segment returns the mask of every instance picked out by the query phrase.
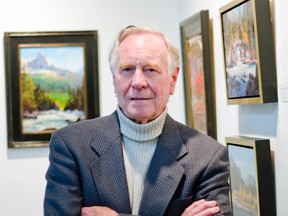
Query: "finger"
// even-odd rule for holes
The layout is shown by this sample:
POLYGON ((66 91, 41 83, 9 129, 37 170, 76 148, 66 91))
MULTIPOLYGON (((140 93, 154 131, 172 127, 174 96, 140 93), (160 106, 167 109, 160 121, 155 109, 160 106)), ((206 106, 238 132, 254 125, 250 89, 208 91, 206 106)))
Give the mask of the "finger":
POLYGON ((181 216, 187 216, 193 212, 193 208, 194 209, 198 206, 204 203, 205 202, 207 201, 204 199, 202 199, 194 202, 189 206, 182 212, 181 216))
POLYGON ((220 208, 218 206, 214 206, 216 207, 213 207, 206 209, 195 215, 196 216, 213 216, 215 214, 220 212, 220 208))
POLYGON ((89 211, 90 207, 83 207, 81 210, 81 216, 88 216, 89 215, 89 211))
POLYGON ((216 201, 207 201, 204 199, 203 199, 193 202, 193 204, 188 207, 187 210, 190 211, 193 209, 197 208, 197 206, 200 211, 201 209, 206 207, 204 206, 212 206, 212 207, 217 205, 216 201))
MULTIPOLYGON (((194 204, 196 205, 193 205, 194 203, 186 209, 185 210, 186 213, 190 215, 197 215, 197 214, 205 212, 206 211, 204 210, 211 209, 212 209, 214 210, 209 210, 212 212, 213 212, 218 209, 215 209, 212 208, 217 207, 217 205, 216 201, 212 201, 200 200, 201 201, 196 201, 198 202, 194 204)), ((208 211, 207 211, 206 212, 210 212, 208 211)))

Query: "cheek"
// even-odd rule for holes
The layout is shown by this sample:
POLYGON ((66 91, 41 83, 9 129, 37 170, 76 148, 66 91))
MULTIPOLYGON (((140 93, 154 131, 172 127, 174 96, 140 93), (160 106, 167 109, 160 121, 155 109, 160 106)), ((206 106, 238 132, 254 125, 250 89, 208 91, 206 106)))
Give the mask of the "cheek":
POLYGON ((123 79, 119 79, 115 78, 114 80, 113 78, 114 89, 115 93, 119 96, 122 96, 126 94, 126 93, 129 89, 129 82, 127 82, 127 81, 123 79))
POLYGON ((173 94, 174 92, 174 86, 171 80, 170 79, 166 79, 168 80, 165 80, 165 82, 163 82, 161 86, 158 87, 160 87, 160 91, 161 91, 163 95, 167 95, 168 96, 173 94))
POLYGON ((154 94, 156 94, 158 99, 156 100, 161 101, 166 101, 167 99, 170 95, 171 89, 169 83, 167 86, 168 81, 166 82, 161 82, 161 85, 158 81, 158 85, 154 86, 153 90, 154 92, 154 94))

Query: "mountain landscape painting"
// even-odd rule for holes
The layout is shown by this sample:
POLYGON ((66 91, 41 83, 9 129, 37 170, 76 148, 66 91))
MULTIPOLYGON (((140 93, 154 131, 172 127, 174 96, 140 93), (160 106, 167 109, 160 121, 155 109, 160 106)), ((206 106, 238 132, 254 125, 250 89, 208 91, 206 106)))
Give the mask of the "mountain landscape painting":
POLYGON ((256 44, 256 37, 254 20, 253 9, 253 1, 246 1, 246 2, 230 10, 222 15, 223 37, 225 56, 225 61, 227 88, 227 95, 229 99, 252 97, 257 97, 260 95, 259 84, 257 55, 256 44))
POLYGON ((30 47, 20 47, 19 51, 21 64, 20 73, 20 91, 22 119, 22 133, 47 133, 65 126, 71 123, 85 119, 85 81, 85 75, 84 46, 44 46, 38 47, 32 46, 30 47))
POLYGON ((253 152, 253 148, 233 145, 228 145, 230 171, 231 196, 232 200, 233 216, 258 216, 259 206, 258 201, 257 176, 254 151, 253 152))

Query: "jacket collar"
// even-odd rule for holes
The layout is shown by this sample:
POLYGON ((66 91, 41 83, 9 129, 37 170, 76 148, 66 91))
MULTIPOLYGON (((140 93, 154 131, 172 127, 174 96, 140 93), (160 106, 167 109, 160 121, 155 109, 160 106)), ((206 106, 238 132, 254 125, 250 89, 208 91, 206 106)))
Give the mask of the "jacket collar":
MULTIPOLYGON (((158 143, 145 179, 143 195, 139 211, 139 215, 163 215, 184 173, 183 167, 178 164, 177 160, 184 156, 187 151, 180 137, 177 124, 168 114, 161 134, 158 143)), ((99 157, 91 165, 91 170, 93 174, 98 193, 103 204, 121 213, 130 213, 130 206, 128 189, 125 171, 122 148, 122 141, 117 114, 115 111, 112 115, 105 117, 107 121, 103 121, 99 127, 102 127, 101 134, 96 134, 95 139, 91 147, 99 157)))
POLYGON ((145 180, 144 190, 140 207, 139 215, 163 215, 171 199, 177 188, 179 183, 182 178, 184 171, 183 167, 178 163, 178 160, 185 155, 187 151, 183 143, 179 134, 179 130, 175 121, 168 115, 167 115, 162 134, 161 134, 145 180))
POLYGON ((109 116, 99 119, 99 130, 97 130, 98 134, 95 134, 95 138, 93 143, 92 143, 91 147, 98 157, 90 166, 98 193, 102 202, 101 204, 111 208, 118 212, 125 213, 130 213, 130 205, 128 189, 126 178, 123 156, 122 147, 122 141, 117 114, 115 111, 114 113, 109 116))

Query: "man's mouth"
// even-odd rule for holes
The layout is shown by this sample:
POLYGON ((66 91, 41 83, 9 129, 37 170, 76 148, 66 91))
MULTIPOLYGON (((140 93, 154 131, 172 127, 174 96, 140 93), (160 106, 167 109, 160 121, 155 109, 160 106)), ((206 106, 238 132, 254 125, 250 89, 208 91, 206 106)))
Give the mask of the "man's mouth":
POLYGON ((131 98, 131 100, 149 100, 149 98, 131 98))

